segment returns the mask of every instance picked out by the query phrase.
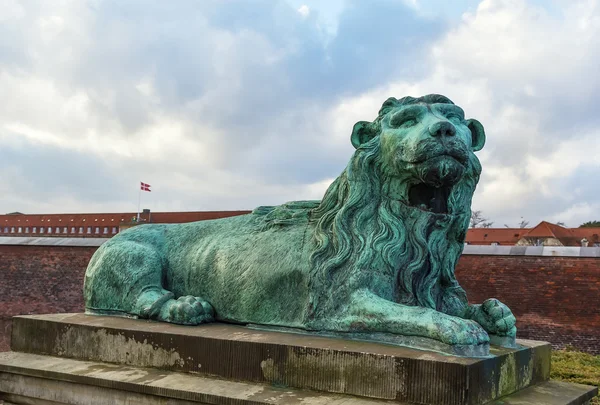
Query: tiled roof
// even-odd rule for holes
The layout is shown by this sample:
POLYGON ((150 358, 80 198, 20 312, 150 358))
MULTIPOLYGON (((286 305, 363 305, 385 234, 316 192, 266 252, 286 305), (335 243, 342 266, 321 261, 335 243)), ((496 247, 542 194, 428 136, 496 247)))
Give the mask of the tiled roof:
MULTIPOLYGON (((123 222, 128 222, 137 217, 137 213, 127 212, 129 213, 99 213, 77 214, 14 214, 0 215, 0 226, 83 226, 106 225, 118 225, 123 222)), ((152 212, 149 219, 148 214, 141 214, 141 220, 147 222, 150 218, 152 223, 179 223, 221 218, 249 213, 251 211, 197 211, 195 212, 152 212)))
MULTIPOLYGON (((129 213, 99 213, 77 214, 23 214, 13 213, 0 216, 0 234, 6 235, 23 234, 33 234, 33 227, 37 228, 35 234, 40 234, 40 228, 45 228, 44 234, 55 236, 70 235, 74 236, 95 235, 111 236, 117 232, 120 225, 130 223, 137 217, 137 213, 127 212, 129 213), (50 227, 52 232, 47 232, 50 227), (92 229, 88 233, 88 227, 92 229)), ((140 215, 140 222, 165 223, 181 223, 229 217, 248 213, 251 211, 198 211, 194 212, 165 212, 145 213, 140 215)))
POLYGON ((115 213, 113 214, 20 214, 0 215, 0 226, 70 226, 92 226, 96 224, 102 224, 118 226, 119 223, 129 220, 137 214, 125 213, 115 213))
POLYGON ((514 228, 470 228, 467 233, 466 242, 473 245, 488 245, 496 242, 499 245, 515 245, 517 242, 528 229, 514 228))
POLYGON ((584 237, 588 240, 590 248, 596 243, 600 243, 600 228, 566 228, 543 220, 541 223, 532 228, 472 228, 467 231, 466 242, 472 245, 489 245, 493 243, 500 245, 516 245, 520 239, 525 238, 532 240, 552 238, 559 240, 563 246, 581 246, 581 241, 584 237))
POLYGON ((154 223, 181 223, 222 218, 240 215, 249 213, 252 211, 245 211, 241 210, 239 211, 207 211, 185 212, 161 212, 151 213, 151 221, 154 223))
POLYGON ((524 237, 537 238, 553 238, 560 239, 560 237, 568 237, 572 236, 570 229, 554 224, 544 221, 542 221, 536 226, 528 230, 524 237))
POLYGON ((581 246, 581 240, 586 238, 591 246, 595 243, 599 243, 600 228, 567 228, 554 224, 543 221, 535 227, 522 236, 529 239, 538 239, 553 238, 559 240, 563 246, 581 246))
POLYGON ((591 243, 596 243, 600 242, 600 228, 576 228, 572 229, 574 236, 580 240, 585 238, 591 243))
MULTIPOLYGON (((54 214, 29 214, 13 213, 0 215, 0 234, 7 236, 17 236, 20 226, 23 236, 29 235, 24 231, 28 228, 31 235, 33 227, 52 227, 52 236, 101 236, 108 237, 114 235, 113 226, 118 229, 120 225, 129 224, 137 217, 137 213, 131 212, 121 213, 54 214), (92 228, 91 235, 87 231, 88 226, 92 228), (83 228, 83 235, 78 229, 83 228), (106 227, 109 233, 104 233, 106 227), (95 231, 99 227, 99 234, 95 231), (57 227, 60 232, 56 232, 57 227)), ((565 228, 542 220, 541 224, 529 229, 517 228, 472 228, 467 231, 466 242, 472 245, 486 245, 495 244, 508 246, 515 245, 522 238, 540 239, 551 238, 557 239, 565 246, 581 246, 581 239, 586 238, 591 246, 600 242, 600 228, 565 228)), ((141 222, 164 223, 182 223, 222 218, 250 213, 250 211, 240 210, 238 211, 203 211, 181 212, 154 212, 141 214, 141 222)))

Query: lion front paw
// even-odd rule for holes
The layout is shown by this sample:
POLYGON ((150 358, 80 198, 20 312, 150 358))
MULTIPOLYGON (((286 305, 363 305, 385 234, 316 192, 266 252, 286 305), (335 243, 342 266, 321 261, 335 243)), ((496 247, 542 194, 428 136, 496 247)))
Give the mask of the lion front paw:
POLYGON ((172 299, 166 302, 161 309, 159 317, 159 320, 172 323, 186 325, 198 325, 200 324, 214 321, 214 309, 208 302, 197 297, 191 296, 181 296, 176 300, 172 299))
POLYGON ((474 305, 472 308, 472 313, 470 318, 478 323, 488 332, 495 335, 514 337, 516 336, 516 319, 509 308, 498 300, 493 298, 485 301, 480 305, 474 305))
POLYGON ((487 333, 477 322, 452 316, 448 316, 444 315, 435 321, 436 329, 436 339, 450 345, 479 345, 489 343, 489 337, 487 333))

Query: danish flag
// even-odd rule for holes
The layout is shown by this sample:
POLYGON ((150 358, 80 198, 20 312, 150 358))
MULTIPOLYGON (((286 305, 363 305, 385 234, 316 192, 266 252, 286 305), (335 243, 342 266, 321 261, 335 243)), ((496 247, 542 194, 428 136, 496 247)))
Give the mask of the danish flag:
POLYGON ((152 186, 146 183, 141 182, 140 181, 141 185, 140 187, 142 191, 146 191, 151 192, 150 187, 152 186))

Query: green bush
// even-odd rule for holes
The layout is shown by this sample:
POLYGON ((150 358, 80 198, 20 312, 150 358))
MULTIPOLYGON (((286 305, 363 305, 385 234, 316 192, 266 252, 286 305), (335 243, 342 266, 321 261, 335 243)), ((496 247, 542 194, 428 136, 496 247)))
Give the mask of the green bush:
MULTIPOLYGON (((566 350, 552 351, 551 376, 552 379, 582 384, 600 386, 600 355, 592 355, 575 351, 571 348, 567 348, 566 350)), ((600 405, 600 394, 590 402, 595 405, 600 405)))

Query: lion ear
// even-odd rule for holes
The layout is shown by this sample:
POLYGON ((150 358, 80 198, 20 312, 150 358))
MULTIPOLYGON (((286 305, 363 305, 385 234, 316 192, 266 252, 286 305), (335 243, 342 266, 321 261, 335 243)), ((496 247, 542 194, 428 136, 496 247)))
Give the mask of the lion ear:
POLYGON ((366 121, 359 121, 354 125, 351 137, 351 141, 352 145, 356 148, 369 141, 376 136, 376 132, 373 128, 373 123, 366 121))
POLYGON ((480 122, 474 119, 467 119, 467 125, 471 132, 472 140, 472 148, 474 152, 481 150, 484 146, 486 138, 483 126, 480 122))

